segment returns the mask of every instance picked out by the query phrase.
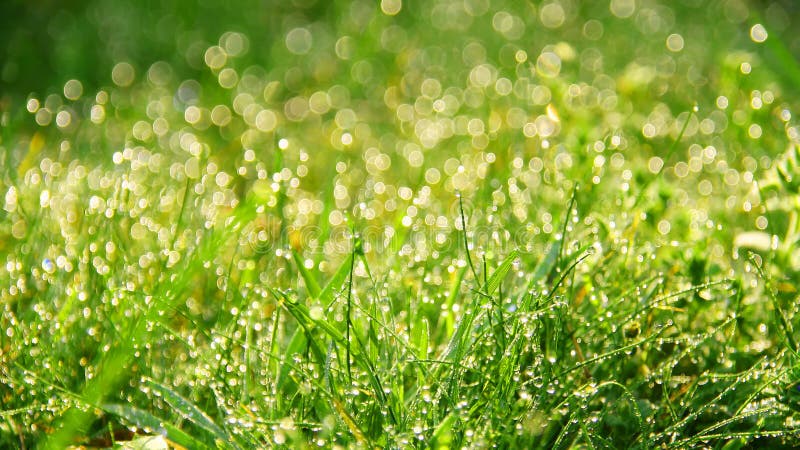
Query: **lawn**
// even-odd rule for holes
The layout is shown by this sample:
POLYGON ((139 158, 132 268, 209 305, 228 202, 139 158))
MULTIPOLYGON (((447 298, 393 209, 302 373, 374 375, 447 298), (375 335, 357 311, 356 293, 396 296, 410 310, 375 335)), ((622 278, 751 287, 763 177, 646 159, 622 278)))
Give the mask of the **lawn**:
POLYGON ((5 448, 580 448, 795 448, 800 446, 800 363, 798 299, 800 276, 800 127, 792 111, 800 109, 800 9, 792 2, 614 0, 529 2, 477 0, 238 1, 222 6, 209 1, 133 2, 105 0, 24 2, 11 0, 0 6, 0 447, 5 448))

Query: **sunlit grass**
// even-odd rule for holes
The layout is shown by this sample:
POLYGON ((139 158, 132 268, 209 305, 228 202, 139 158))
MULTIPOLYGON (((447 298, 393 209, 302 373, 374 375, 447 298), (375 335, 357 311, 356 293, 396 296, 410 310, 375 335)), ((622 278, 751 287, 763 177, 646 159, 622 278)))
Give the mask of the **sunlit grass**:
POLYGON ((507 6, 477 0, 415 4, 388 1, 332 3, 328 10, 294 5, 265 49, 258 30, 225 31, 211 41, 180 39, 175 51, 185 62, 115 59, 100 87, 73 77, 2 104, 0 267, 0 446, 58 448, 73 445, 109 447, 147 434, 184 448, 334 447, 689 448, 791 447, 797 445, 800 371, 797 358, 798 194, 796 91, 782 79, 797 72, 778 33, 743 2, 691 6, 617 0, 592 6, 563 2, 507 6))

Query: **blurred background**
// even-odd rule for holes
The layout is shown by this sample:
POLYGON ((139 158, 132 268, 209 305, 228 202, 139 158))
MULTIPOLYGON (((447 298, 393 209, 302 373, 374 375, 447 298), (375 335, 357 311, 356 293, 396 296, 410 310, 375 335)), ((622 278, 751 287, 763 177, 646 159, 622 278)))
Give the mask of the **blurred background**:
MULTIPOLYGON (((294 0, 241 0, 230 2, 203 0, 156 1, 98 0, 6 0, 0 3, 0 94, 6 101, 36 92, 42 95, 58 90, 68 79, 79 79, 89 91, 110 83, 111 68, 119 61, 128 61, 137 67, 145 68, 156 61, 166 61, 181 75, 185 76, 202 67, 202 52, 226 31, 238 31, 248 36, 252 44, 248 56, 252 62, 269 65, 285 55, 280 46, 286 33, 300 23, 318 23, 328 30, 361 28, 362 33, 371 25, 380 25, 380 20, 370 20, 369 5, 380 2, 362 1, 294 0)), ((638 10, 648 7, 668 7, 678 28, 703 27, 710 33, 731 23, 745 24, 761 20, 775 37, 779 37, 793 56, 800 54, 800 36, 796 33, 800 3, 790 0, 746 2, 742 0, 680 0, 664 3, 647 0, 636 0, 638 10)), ((475 8, 508 9, 534 14, 548 4, 558 4, 566 14, 565 23, 560 29, 567 29, 570 21, 594 16, 606 27, 606 39, 612 33, 622 38, 621 53, 636 52, 641 43, 635 39, 642 29, 632 29, 628 23, 615 23, 606 2, 584 2, 573 0, 553 2, 494 2, 468 0, 475 8)), ((440 26, 430 22, 460 20, 456 16, 438 18, 430 13, 437 7, 463 2, 439 1, 405 1, 401 15, 395 17, 408 34, 404 37, 422 39, 439 34, 468 33, 477 38, 490 37, 481 26, 465 27, 463 22, 440 26)), ((533 29, 528 27, 522 40, 553 32, 553 28, 533 29)), ((782 70, 784 76, 797 80, 797 75, 782 70)), ((720 45, 711 36, 707 36, 709 45, 720 45)), ((331 51, 334 41, 318 43, 327 45, 331 51)), ((746 26, 743 26, 742 39, 746 39, 746 26)))
POLYGON ((800 139, 792 114, 799 105, 800 6, 794 1, 697 0, 517 1, 464 0, 242 1, 9 0, 0 4, 0 150, 8 175, 0 187, 23 180, 27 170, 47 158, 64 164, 119 165, 113 154, 158 154, 170 164, 206 163, 232 174, 226 199, 240 198, 260 189, 262 177, 288 184, 287 199, 275 200, 277 217, 291 218, 297 227, 313 224, 340 226, 347 213, 380 226, 396 215, 405 227, 446 213, 456 191, 494 205, 513 227, 536 222, 549 205, 562 205, 575 182, 587 187, 579 204, 603 212, 616 211, 664 165, 670 169, 646 212, 654 230, 662 222, 704 229, 707 217, 724 217, 734 206, 751 215, 741 220, 742 230, 769 221, 778 233, 789 226, 781 210, 761 211, 751 184, 800 139), (399 193, 425 193, 427 210, 403 217, 397 198, 410 203, 412 196, 399 193), (510 179, 519 178, 524 189, 510 188, 510 179), (203 149, 194 150, 185 136, 190 135, 203 149), (685 138, 672 156, 670 147, 685 138))

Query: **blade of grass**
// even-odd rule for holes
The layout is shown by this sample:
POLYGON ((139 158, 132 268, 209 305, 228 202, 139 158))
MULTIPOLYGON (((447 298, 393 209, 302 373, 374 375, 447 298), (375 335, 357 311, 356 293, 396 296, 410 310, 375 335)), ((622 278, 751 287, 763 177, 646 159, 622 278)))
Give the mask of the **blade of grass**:
POLYGON ((308 291, 310 297, 314 298, 318 298, 322 290, 313 274, 306 268, 299 252, 292 250, 292 256, 298 271, 308 291))
POLYGON ((226 443, 233 444, 233 448, 238 448, 233 441, 222 428, 215 424, 210 417, 193 403, 169 387, 162 384, 152 379, 148 379, 144 382, 155 394, 161 397, 177 412, 185 419, 190 421, 211 435, 215 437, 218 443, 226 443))
POLYGON ((217 446, 211 446, 199 440, 185 432, 179 428, 145 411, 129 405, 113 404, 105 404, 101 407, 106 412, 120 417, 140 428, 152 430, 156 432, 164 433, 169 440, 185 448, 210 449, 217 446))
POLYGON ((501 284, 503 279, 511 268, 515 259, 519 256, 519 252, 517 250, 513 250, 501 263, 489 277, 485 285, 485 293, 489 295, 493 294, 501 284))
POLYGON ((461 193, 460 192, 456 194, 458 199, 460 216, 462 227, 462 232, 464 248, 467 260, 468 265, 473 275, 475 281, 478 285, 480 291, 480 279, 479 279, 472 261, 468 242, 467 231, 467 223, 466 218, 463 207, 463 202, 461 193))
POLYGON ((762 264, 759 264, 756 254, 749 252, 747 258, 756 269, 760 277, 765 282, 765 289, 771 301, 774 311, 775 320, 783 333, 791 352, 797 353, 800 349, 794 337, 793 328, 790 321, 788 320, 773 288, 770 276, 763 269, 762 264))

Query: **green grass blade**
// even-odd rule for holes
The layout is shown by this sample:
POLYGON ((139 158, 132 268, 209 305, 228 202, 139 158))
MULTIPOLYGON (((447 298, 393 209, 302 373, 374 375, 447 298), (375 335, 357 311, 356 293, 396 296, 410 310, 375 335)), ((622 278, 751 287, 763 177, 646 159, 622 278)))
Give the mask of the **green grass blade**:
MULTIPOLYGON (((446 298, 445 304, 448 311, 452 311, 452 308, 458 296, 464 279, 469 268, 465 264, 457 273, 451 284, 450 289, 446 298)), ((448 335, 453 332, 454 326, 454 320, 452 315, 448 315, 446 319, 446 326, 445 328, 448 335)))
POLYGON ((538 282, 546 279, 555 268, 559 258, 560 252, 560 245, 554 243, 550 245, 549 250, 542 260, 538 263, 527 287, 528 290, 532 289, 535 285, 538 282))
POLYGON ((353 256, 351 252, 345 260, 318 294, 318 298, 323 305, 327 308, 330 308, 335 299, 335 291, 341 288, 349 274, 351 265, 351 260, 353 256))
POLYGON ((458 421, 458 415, 450 413, 437 426, 431 438, 430 444, 430 448, 437 449, 447 449, 452 448, 452 433, 454 424, 458 421))
POLYGON ((416 350, 418 359, 427 359, 428 345, 430 332, 429 321, 425 318, 421 318, 418 324, 414 324, 410 331, 411 333, 411 341, 413 346, 416 350))
POLYGON ((293 250, 292 255, 294 261, 297 269, 306 286, 310 297, 318 298, 322 290, 313 274, 306 268, 302 259, 299 253, 293 250))
POLYGON ((114 404, 104 404, 101 408, 109 414, 116 415, 135 425, 140 428, 150 429, 156 432, 164 433, 169 440, 181 446, 191 449, 209 449, 214 448, 204 442, 188 434, 182 430, 167 422, 162 420, 146 411, 128 405, 114 404))
POLYGON ((169 387, 150 379, 146 379, 146 384, 155 394, 161 397, 177 412, 185 419, 190 421, 216 438, 220 442, 232 443, 233 441, 222 428, 215 424, 210 417, 193 403, 169 387))
POLYGON ((494 292, 500 285, 510 269, 515 259, 519 256, 519 252, 517 250, 513 250, 503 261, 500 265, 489 277, 486 286, 486 294, 492 295, 494 292))

